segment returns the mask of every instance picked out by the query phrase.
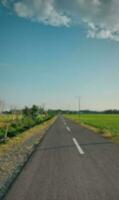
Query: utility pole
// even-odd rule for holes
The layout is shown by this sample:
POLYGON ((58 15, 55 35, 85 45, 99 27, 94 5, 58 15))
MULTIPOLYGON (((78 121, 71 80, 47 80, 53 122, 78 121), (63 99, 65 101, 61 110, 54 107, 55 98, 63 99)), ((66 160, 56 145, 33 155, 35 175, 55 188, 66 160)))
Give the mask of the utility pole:
POLYGON ((81 96, 77 96, 78 100, 78 113, 79 119, 80 121, 80 116, 81 104, 81 96))

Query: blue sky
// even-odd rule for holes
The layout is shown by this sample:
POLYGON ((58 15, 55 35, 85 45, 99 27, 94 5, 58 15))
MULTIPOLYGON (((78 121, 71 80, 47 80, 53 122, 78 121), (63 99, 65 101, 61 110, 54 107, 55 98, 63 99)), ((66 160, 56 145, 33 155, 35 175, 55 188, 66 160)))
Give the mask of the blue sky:
POLYGON ((6 103, 20 106, 36 104, 40 105, 44 102, 47 108, 77 109, 77 96, 81 96, 81 105, 82 109, 93 109, 100 110, 112 108, 112 109, 116 108, 119 109, 119 56, 119 43, 116 39, 104 38, 100 39, 96 37, 87 37, 86 31, 87 31, 86 27, 81 24, 74 24, 71 26, 55 26, 51 24, 31 20, 27 18, 19 16, 2 5, 0 5, 0 98, 6 101, 6 103))

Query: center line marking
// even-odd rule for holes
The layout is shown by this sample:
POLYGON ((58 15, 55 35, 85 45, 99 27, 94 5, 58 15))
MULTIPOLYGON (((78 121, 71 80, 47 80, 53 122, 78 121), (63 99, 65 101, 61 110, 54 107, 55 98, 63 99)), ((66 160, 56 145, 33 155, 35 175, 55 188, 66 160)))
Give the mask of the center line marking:
POLYGON ((74 138, 72 139, 75 145, 76 146, 78 151, 79 151, 79 153, 83 155, 84 153, 84 152, 78 143, 76 139, 77 138, 74 138))
POLYGON ((71 132, 71 130, 67 125, 66 129, 70 132, 71 132))

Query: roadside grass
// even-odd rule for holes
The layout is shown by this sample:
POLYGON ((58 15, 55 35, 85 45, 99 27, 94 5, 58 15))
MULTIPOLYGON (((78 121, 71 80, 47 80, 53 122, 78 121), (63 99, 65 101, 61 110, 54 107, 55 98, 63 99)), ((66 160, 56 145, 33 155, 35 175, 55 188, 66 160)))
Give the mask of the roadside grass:
MULTIPOLYGON (((13 120, 20 120, 22 119, 22 115, 20 115, 18 116, 17 114, 17 118, 15 115, 11 114, 0 114, 0 129, 6 129, 7 125, 13 122, 13 120), (15 119, 13 119, 13 118, 14 118, 15 119)), ((1 132, 0 134, 1 136, 1 132)))
POLYGON ((3 123, 7 123, 13 121, 13 116, 15 120, 15 118, 20 119, 22 118, 22 115, 17 116, 19 115, 16 116, 12 114, 0 114, 0 124, 3 123))
POLYGON ((12 115, 6 114, 1 114, 0 117, 0 142, 2 142, 7 139, 18 135, 19 134, 20 134, 26 130, 42 123, 50 119, 51 118, 53 117, 49 115, 41 114, 39 115, 34 118, 33 116, 14 115, 10 114, 12 115))
POLYGON ((78 123, 79 123, 84 126, 93 130, 96 132, 100 133, 105 137, 110 138, 116 142, 119 142, 119 115, 117 114, 81 114, 80 116, 76 114, 69 114, 64 116, 66 117, 73 120, 78 123))
MULTIPOLYGON (((15 146, 20 145, 33 136, 37 135, 37 134, 39 135, 44 133, 42 131, 47 129, 51 124, 53 124, 56 119, 56 117, 52 117, 54 118, 48 120, 48 121, 42 123, 42 124, 34 126, 34 127, 29 129, 25 131, 21 134, 20 134, 13 138, 8 138, 10 139, 5 142, 6 143, 1 143, 0 146, 0 157, 4 155, 4 154, 9 152, 11 148, 12 150, 15 146)), ((36 142, 38 142, 37 140, 36 142)))
POLYGON ((0 122, 2 122, 11 121, 13 116, 11 115, 13 114, 0 114, 0 122))

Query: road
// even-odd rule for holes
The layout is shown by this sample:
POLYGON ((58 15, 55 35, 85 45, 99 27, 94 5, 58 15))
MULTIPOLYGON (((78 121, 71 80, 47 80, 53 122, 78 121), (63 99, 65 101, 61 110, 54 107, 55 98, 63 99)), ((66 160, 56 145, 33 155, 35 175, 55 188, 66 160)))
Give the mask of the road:
POLYGON ((87 129, 75 124, 69 120, 65 119, 61 116, 60 116, 49 130, 46 135, 44 139, 23 169, 4 199, 7 200, 119 200, 119 145, 113 144, 109 141, 87 129))

